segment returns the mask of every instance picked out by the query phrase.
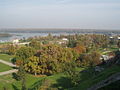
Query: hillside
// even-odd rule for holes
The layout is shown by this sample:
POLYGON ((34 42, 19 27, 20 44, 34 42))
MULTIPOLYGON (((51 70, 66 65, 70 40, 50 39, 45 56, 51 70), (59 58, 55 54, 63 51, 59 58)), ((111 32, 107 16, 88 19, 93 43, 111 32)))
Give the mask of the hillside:
POLYGON ((120 52, 118 51, 116 51, 115 54, 116 54, 115 57, 110 60, 104 64, 99 66, 99 68, 102 68, 103 70, 99 72, 97 72, 95 71, 95 67, 84 70, 84 72, 80 72, 80 82, 78 86, 70 89, 68 90, 99 90, 97 89, 102 90, 120 90, 119 82, 120 78, 120 52), (113 84, 115 85, 112 85, 113 84))

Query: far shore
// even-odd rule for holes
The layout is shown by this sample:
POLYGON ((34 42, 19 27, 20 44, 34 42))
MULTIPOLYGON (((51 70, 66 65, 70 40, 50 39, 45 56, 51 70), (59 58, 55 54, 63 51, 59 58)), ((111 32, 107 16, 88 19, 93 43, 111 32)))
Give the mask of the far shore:
POLYGON ((0 37, 11 37, 12 35, 11 34, 1 33, 0 32, 0 37))

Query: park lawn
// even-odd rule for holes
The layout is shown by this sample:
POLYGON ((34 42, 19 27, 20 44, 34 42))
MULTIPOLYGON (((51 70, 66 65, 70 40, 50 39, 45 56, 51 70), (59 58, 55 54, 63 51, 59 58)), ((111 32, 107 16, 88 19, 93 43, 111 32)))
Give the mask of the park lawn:
POLYGON ((120 66, 114 65, 114 66, 107 68, 100 73, 99 73, 96 75, 94 74, 92 70, 91 69, 89 73, 87 72, 82 73, 80 74, 81 80, 80 85, 79 83, 78 87, 75 87, 67 90, 85 90, 95 84, 103 80, 116 73, 120 72, 120 66))
POLYGON ((12 61, 10 60, 14 57, 13 56, 6 54, 0 54, 0 59, 10 62, 12 61))
MULTIPOLYGON (((53 86, 54 87, 67 89, 67 88, 71 87, 71 85, 70 81, 64 73, 58 73, 60 74, 56 74, 51 76, 43 76, 45 77, 36 76, 29 74, 28 73, 26 77, 27 79, 26 78, 27 88, 32 89, 34 87, 35 87, 41 83, 42 81, 42 80, 46 79, 44 80, 49 80, 50 82, 53 86)), ((0 76, 0 82, 2 82, 0 85, 0 90, 4 88, 3 87, 9 88, 9 90, 21 90, 21 81, 18 81, 14 79, 12 74, 10 74, 8 75, 0 76)), ((79 67, 79 70, 83 70, 83 68, 80 69, 79 67)))
MULTIPOLYGON (((81 80, 80 84, 76 87, 73 87, 72 89, 72 85, 70 81, 64 73, 54 74, 56 75, 42 77, 38 77, 28 74, 27 75, 27 79, 26 84, 27 82, 27 88, 31 89, 36 86, 40 85, 40 84, 44 78, 45 79, 50 80, 50 82, 53 88, 54 87, 59 88, 61 90, 85 90, 95 84, 101 81, 118 72, 120 72, 120 67, 116 65, 115 64, 114 66, 107 68, 100 73, 96 74, 96 76, 93 72, 93 69, 89 69, 90 72, 81 72, 80 75, 81 80)), ((21 83, 20 81, 16 81, 15 78, 14 80, 12 74, 8 74, 10 75, 0 76, 0 82, 2 82, 2 84, 0 84, 0 89, 2 89, 4 87, 9 88, 9 90, 20 90, 21 88, 21 83)), ((84 68, 80 69, 80 70, 84 70, 82 69, 84 68)), ((79 70, 78 68, 77 70, 79 70)))
MULTIPOLYGON (((0 85, 0 90, 4 89, 2 88, 5 87, 9 90, 21 90, 21 81, 18 81, 14 79, 12 74, 7 75, 1 76, 0 77, 0 82, 2 82, 0 85)), ((27 75, 27 87, 33 86, 31 85, 33 84, 39 80, 43 79, 39 77, 35 77, 31 75, 27 75)))
POLYGON ((2 72, 7 71, 12 69, 10 66, 0 63, 0 72, 2 72))
MULTIPOLYGON (((0 77, 0 82, 2 82, 0 85, 0 90, 4 88, 2 87, 6 87, 8 89, 9 87, 9 90, 21 90, 21 81, 17 81, 14 79, 13 78, 12 74, 7 75, 1 76, 0 77)), ((39 81, 41 83, 44 78, 49 79, 53 82, 51 83, 56 83, 56 80, 62 76, 61 74, 50 76, 40 77, 36 77, 32 75, 28 74, 27 73, 27 77, 25 78, 27 78, 26 82, 27 84, 27 88, 28 88, 32 89, 34 86, 35 85, 36 87, 37 82, 39 85, 39 81)))

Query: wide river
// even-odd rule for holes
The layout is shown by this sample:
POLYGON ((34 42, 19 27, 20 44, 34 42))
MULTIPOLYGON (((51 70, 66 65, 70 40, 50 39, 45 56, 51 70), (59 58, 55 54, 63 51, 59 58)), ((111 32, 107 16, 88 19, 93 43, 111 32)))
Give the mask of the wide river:
POLYGON ((14 31, 16 30, 11 31, 7 30, 9 31, 3 31, 5 30, 1 31, 0 32, 0 33, 4 33, 2 34, 7 33, 13 35, 9 37, 0 37, 0 42, 6 42, 13 41, 11 40, 18 38, 16 39, 21 39, 25 38, 26 39, 30 37, 41 36, 47 36, 49 32, 50 33, 54 36, 57 35, 55 36, 62 35, 77 34, 85 34, 89 33, 94 34, 92 33, 96 34, 100 34, 111 35, 111 33, 114 34, 120 34, 120 32, 116 32, 106 31, 95 31, 97 32, 91 31, 57 31, 59 30, 55 31, 56 30, 52 31, 47 30, 43 31, 45 30, 42 31, 36 30, 29 31, 25 30, 27 31, 24 30, 20 31, 22 30, 18 30, 14 31))
MULTIPOLYGON (((41 36, 47 36, 49 34, 47 33, 8 33, 12 35, 13 36, 8 37, 0 37, 0 42, 6 42, 13 41, 11 40, 18 38, 16 39, 21 39, 25 38, 26 39, 30 37, 41 36)), ((67 35, 69 33, 52 33, 52 35, 56 35, 57 36, 61 34, 63 35, 67 35)))

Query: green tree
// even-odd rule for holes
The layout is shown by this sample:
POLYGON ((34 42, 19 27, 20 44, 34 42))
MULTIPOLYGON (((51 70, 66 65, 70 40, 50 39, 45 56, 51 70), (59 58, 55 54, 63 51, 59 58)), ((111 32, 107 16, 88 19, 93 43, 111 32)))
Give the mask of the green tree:
POLYGON ((120 48, 120 39, 117 44, 118 48, 120 48))
POLYGON ((22 90, 27 90, 26 85, 26 72, 24 67, 25 63, 27 63, 28 58, 34 55, 35 51, 33 48, 29 47, 22 47, 16 52, 16 56, 18 60, 22 60, 22 64, 20 64, 18 72, 18 76, 19 76, 22 82, 22 90))
POLYGON ((18 47, 19 46, 13 45, 12 44, 7 46, 8 48, 8 54, 13 55, 15 54, 18 47))
POLYGON ((74 36, 69 35, 69 36, 68 40, 69 38, 68 47, 70 47, 72 48, 76 46, 76 41, 74 37, 74 36))
POLYGON ((22 47, 18 50, 17 50, 16 54, 16 58, 19 60, 22 60, 23 62, 23 64, 28 61, 27 60, 27 59, 35 54, 35 52, 34 48, 30 47, 22 47))
POLYGON ((17 73, 17 74, 19 78, 19 80, 21 80, 22 84, 21 82, 22 86, 22 90, 27 90, 26 83, 26 73, 23 65, 22 63, 19 67, 19 69, 17 73))
POLYGON ((29 45, 31 47, 35 48, 36 49, 40 49, 41 47, 41 46, 40 42, 36 40, 32 40, 29 45))

